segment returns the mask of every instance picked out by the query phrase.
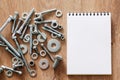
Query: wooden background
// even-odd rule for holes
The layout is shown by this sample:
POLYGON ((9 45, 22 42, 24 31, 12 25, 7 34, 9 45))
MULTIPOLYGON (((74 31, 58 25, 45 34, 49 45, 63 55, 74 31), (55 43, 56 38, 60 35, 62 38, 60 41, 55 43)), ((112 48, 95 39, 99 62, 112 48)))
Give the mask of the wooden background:
MULTIPOLYGON (((30 11, 33 7, 36 9, 36 13, 37 12, 49 9, 56 8, 62 10, 63 14, 63 17, 59 18, 60 19, 56 18, 54 14, 50 14, 49 19, 57 19, 62 26, 64 27, 64 31, 62 31, 65 35, 65 39, 67 34, 66 30, 67 24, 66 25, 67 20, 66 15, 68 12, 111 12, 112 14, 112 63, 113 63, 112 67, 113 74, 110 76, 67 76, 66 73, 66 40, 61 42, 62 43, 62 47, 60 52, 56 53, 62 55, 64 60, 62 61, 60 65, 55 71, 52 68, 52 64, 53 64, 49 59, 50 64, 50 65, 49 69, 45 70, 41 70, 38 65, 38 63, 41 57, 39 57, 39 59, 35 61, 37 66, 32 68, 37 70, 37 77, 33 78, 30 77, 28 73, 25 69, 21 70, 24 72, 22 76, 17 75, 19 74, 14 74, 12 78, 8 78, 5 76, 5 72, 1 74, 0 75, 0 80, 119 80, 120 78, 120 38, 120 0, 0 0, 0 25, 2 25, 8 17, 9 15, 13 15, 14 13, 14 11, 18 11, 21 17, 22 12, 26 12, 30 11), (51 15, 53 16, 51 17, 50 18, 51 15)), ((0 47, 0 65, 5 65, 11 67, 11 60, 12 56, 2 47, 0 47)), ((8 27, 1 33, 12 43, 14 43, 10 36, 11 34, 11 26, 9 23, 8 27)), ((29 51, 27 55, 24 56, 28 59, 26 60, 29 61, 30 60, 29 55, 29 51)), ((27 44, 28 46, 30 45, 28 44, 27 44)), ((46 58, 50 59, 48 57, 46 58)), ((53 55, 54 57, 54 54, 53 55)))

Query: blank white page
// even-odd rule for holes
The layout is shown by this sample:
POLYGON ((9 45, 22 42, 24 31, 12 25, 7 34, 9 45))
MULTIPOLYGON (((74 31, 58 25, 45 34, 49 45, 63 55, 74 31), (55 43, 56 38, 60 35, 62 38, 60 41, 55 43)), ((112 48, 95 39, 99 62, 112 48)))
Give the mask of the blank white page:
POLYGON ((111 14, 109 13, 68 13, 67 16, 67 74, 70 75, 108 75, 112 74, 111 63, 111 14))

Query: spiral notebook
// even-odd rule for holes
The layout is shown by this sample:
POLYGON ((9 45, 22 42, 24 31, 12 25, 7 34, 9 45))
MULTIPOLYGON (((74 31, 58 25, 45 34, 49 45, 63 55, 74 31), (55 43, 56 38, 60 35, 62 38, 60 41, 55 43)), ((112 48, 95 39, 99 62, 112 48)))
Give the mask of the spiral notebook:
POLYGON ((111 54, 111 13, 68 13, 67 16, 67 75, 110 75, 112 74, 111 57, 112 57, 111 54))

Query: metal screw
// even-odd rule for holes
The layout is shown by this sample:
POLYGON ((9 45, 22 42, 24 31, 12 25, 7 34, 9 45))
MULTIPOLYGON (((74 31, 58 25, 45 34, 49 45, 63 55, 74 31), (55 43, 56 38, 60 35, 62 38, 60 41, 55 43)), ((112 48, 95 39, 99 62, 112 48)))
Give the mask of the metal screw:
POLYGON ((52 9, 40 12, 41 13, 35 13, 36 16, 42 16, 48 13, 49 13, 53 12, 57 10, 55 7, 54 9, 52 9))
POLYGON ((41 48, 44 49, 52 61, 54 62, 54 59, 47 49, 44 45, 45 44, 41 43, 41 48))
POLYGON ((5 27, 6 27, 8 23, 12 21, 14 19, 13 16, 10 15, 8 19, 6 21, 2 26, 0 29, 0 32, 2 32, 5 27))
POLYGON ((28 72, 30 73, 31 70, 27 63, 27 62, 24 56, 19 44, 16 38, 14 40, 17 46, 22 59, 25 65, 28 72))
POLYGON ((64 37, 62 33, 52 28, 47 26, 47 24, 45 24, 44 27, 41 28, 49 32, 51 32, 51 33, 56 35, 62 39, 60 40, 64 40, 64 37))
POLYGON ((15 56, 21 57, 21 56, 13 46, 1 35, 3 34, 0 34, 0 38, 3 42, 4 41, 5 44, 17 55, 15 56))
POLYGON ((19 18, 18 22, 14 31, 12 35, 12 39, 17 38, 15 35, 17 30, 20 25, 21 21, 22 23, 22 18, 19 18))
POLYGON ((22 71, 15 70, 12 68, 10 68, 6 66, 2 65, 1 67, 4 69, 10 70, 17 73, 21 75, 22 73, 22 71))
POLYGON ((54 70, 58 65, 61 60, 62 60, 62 56, 58 55, 56 55, 55 58, 53 65, 54 70))
POLYGON ((6 50, 10 53, 15 57, 20 57, 18 56, 12 51, 7 47, 4 49, 6 50))
POLYGON ((32 42, 33 44, 32 35, 33 25, 29 25, 30 29, 30 56, 32 53, 32 42))
POLYGON ((13 18, 14 16, 14 21, 12 27, 12 34, 14 31, 15 27, 18 16, 19 15, 17 11, 15 11, 14 14, 13 18))
POLYGON ((30 18, 28 22, 26 25, 26 26, 23 31, 20 37, 22 39, 23 39, 26 31, 31 20, 30 18))
POLYGON ((31 17, 35 10, 34 11, 34 7, 30 12, 26 18, 24 22, 21 26, 17 32, 19 34, 21 34, 23 29, 31 17))

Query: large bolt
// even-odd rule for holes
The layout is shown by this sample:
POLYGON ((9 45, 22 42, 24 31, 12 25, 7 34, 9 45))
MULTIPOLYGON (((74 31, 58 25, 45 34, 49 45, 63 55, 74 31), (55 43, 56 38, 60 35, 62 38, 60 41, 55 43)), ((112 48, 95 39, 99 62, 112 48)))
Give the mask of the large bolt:
POLYGON ((61 60, 62 60, 62 56, 58 55, 56 55, 55 58, 55 60, 53 64, 53 68, 55 69, 58 65, 61 60))

